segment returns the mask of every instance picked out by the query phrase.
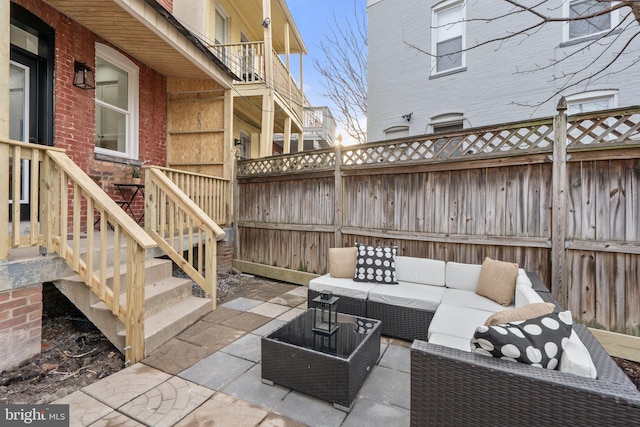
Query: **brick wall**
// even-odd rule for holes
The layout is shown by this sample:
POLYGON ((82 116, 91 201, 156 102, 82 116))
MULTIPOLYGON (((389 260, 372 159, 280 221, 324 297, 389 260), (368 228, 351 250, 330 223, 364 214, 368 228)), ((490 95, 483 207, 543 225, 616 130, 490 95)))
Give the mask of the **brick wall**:
POLYGON ((16 365, 23 360, 39 353, 41 348, 42 302, 42 285, 34 285, 14 290, 0 292, 0 371, 16 365))
MULTIPOLYGON (((130 168, 121 162, 99 160, 94 158, 95 112, 95 91, 81 89, 73 86, 74 59, 86 63, 95 70, 95 43, 99 42, 117 48, 51 7, 38 0, 16 0, 15 2, 38 16, 55 30, 54 130, 54 142, 55 146, 66 150, 68 155, 108 193, 116 200, 122 199, 113 183, 129 179, 130 168)), ((167 95, 166 90, 166 78, 146 65, 127 55, 140 69, 139 82, 139 160, 151 165, 166 166, 167 95)), ((141 215, 144 209, 144 201, 139 197, 133 205, 137 218, 141 215)), ((172 1, 159 1, 170 10, 172 1)))

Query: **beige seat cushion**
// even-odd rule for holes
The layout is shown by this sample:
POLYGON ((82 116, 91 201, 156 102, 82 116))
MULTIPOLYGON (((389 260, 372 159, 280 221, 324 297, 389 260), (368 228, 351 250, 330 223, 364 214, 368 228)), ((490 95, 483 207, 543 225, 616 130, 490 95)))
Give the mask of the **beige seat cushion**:
POLYGON ((501 261, 493 260, 487 257, 483 262, 477 284, 476 293, 487 298, 491 299, 504 306, 510 305, 514 298, 515 288, 519 268, 517 264, 501 261))
POLYGON ((494 314, 487 319, 484 326, 491 326, 503 324, 510 322, 521 321, 531 319, 551 313, 554 309, 555 305, 551 303, 535 303, 531 304, 528 304, 518 308, 502 311, 494 314))
POLYGON ((346 248, 329 248, 329 272, 331 277, 342 278, 353 278, 355 274, 357 257, 356 247, 350 247, 346 248))

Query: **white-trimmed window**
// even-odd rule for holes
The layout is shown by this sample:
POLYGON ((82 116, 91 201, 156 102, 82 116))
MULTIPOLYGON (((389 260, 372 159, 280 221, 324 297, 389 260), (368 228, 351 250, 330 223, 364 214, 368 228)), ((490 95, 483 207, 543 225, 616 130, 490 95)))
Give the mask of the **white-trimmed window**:
POLYGON ((579 39, 602 34, 614 28, 619 23, 619 14, 617 10, 608 13, 598 14, 611 7, 612 2, 600 2, 596 0, 571 0, 563 2, 564 16, 570 18, 564 25, 564 41, 579 39), (597 15, 591 18, 571 20, 571 19, 590 15, 597 15))
POLYGON ((95 98, 96 106, 95 141, 95 151, 99 153, 134 159, 138 159, 138 111, 139 69, 135 64, 122 54, 107 46, 100 44, 96 44, 96 68, 95 72, 96 88, 95 98))
POLYGON ((434 7, 432 11, 432 52, 436 53, 432 58, 432 74, 436 74, 465 67, 465 24, 464 20, 465 16, 465 2, 458 0, 447 0, 434 7))
POLYGON ((618 90, 598 90, 596 91, 590 91, 571 95, 566 97, 567 105, 567 114, 570 115, 614 108, 616 108, 618 103, 618 90))
POLYGON ((387 140, 396 139, 410 136, 409 135, 409 126, 394 126, 384 130, 384 139, 387 140))

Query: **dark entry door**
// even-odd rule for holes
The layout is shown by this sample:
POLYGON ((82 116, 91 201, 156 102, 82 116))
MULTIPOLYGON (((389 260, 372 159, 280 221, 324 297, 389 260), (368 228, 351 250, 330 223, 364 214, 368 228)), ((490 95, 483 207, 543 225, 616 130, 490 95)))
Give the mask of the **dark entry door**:
MULTIPOLYGON (((11 35, 10 58, 9 103, 9 135, 11 139, 29 143, 52 145, 53 113, 53 29, 31 13, 11 2, 11 35)), ((13 164, 9 171, 9 178, 12 203, 20 203, 20 221, 29 220, 30 208, 29 179, 30 161, 21 160, 21 177, 13 177, 13 164), (14 199, 13 188, 13 179, 20 179, 20 195, 14 199)), ((9 205, 9 221, 13 221, 13 206, 9 205)))

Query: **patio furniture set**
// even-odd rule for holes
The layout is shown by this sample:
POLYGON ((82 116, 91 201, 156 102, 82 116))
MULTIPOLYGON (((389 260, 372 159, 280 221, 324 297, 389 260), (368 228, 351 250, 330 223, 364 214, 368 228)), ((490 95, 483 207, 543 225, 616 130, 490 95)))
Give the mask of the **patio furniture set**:
MULTIPOLYGON (((536 275, 519 269, 517 265, 488 259, 481 265, 459 263, 395 255, 394 247, 378 248, 356 244, 356 248, 331 248, 329 273, 310 281, 308 295, 309 304, 322 293, 330 292, 338 298, 337 311, 356 317, 380 320, 381 334, 413 341, 411 352, 411 425, 568 425, 640 425, 640 393, 584 325, 572 324, 571 313, 562 309, 536 275)), ((297 368, 304 370, 304 362, 297 368)))

